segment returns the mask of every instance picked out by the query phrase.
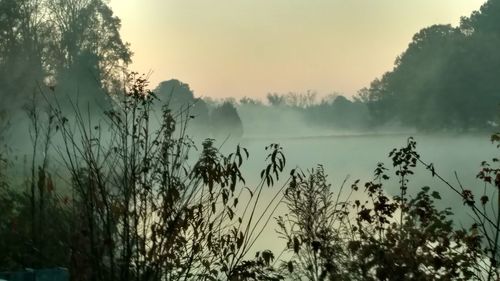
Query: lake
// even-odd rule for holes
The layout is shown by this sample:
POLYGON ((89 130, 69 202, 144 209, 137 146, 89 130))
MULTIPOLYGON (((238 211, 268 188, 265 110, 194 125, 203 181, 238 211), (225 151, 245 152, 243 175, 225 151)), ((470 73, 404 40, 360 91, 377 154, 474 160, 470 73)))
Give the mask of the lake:
MULTIPOLYGON (((243 171, 249 187, 255 186, 260 181, 260 172, 265 166, 265 161, 266 154, 265 147, 271 143, 279 143, 283 148, 287 161, 283 177, 287 178, 291 169, 298 167, 305 171, 314 167, 318 164, 322 164, 332 185, 332 189, 335 193, 344 180, 348 177, 346 189, 357 179, 361 180, 360 187, 366 181, 373 178, 373 172, 378 162, 383 162, 387 168, 392 168, 392 163, 388 156, 389 152, 394 148, 400 148, 406 144, 409 134, 373 134, 369 135, 353 135, 283 138, 269 138, 263 137, 242 139, 240 143, 249 150, 250 157, 243 167, 243 171)), ((480 169, 480 163, 484 160, 490 161, 494 157, 498 157, 499 151, 490 141, 490 136, 486 134, 446 135, 414 134, 413 136, 417 142, 417 151, 425 162, 434 164, 437 172, 451 183, 458 187, 454 172, 457 173, 463 186, 476 192, 477 199, 481 195, 485 185, 475 178, 480 169)), ((415 194, 424 186, 428 186, 433 190, 439 191, 443 200, 437 201, 440 208, 452 207, 457 219, 457 226, 469 226, 471 221, 468 210, 463 204, 461 198, 448 187, 431 176, 430 172, 421 165, 415 169, 415 175, 411 176, 408 193, 415 194)), ((283 240, 277 240, 276 225, 273 218, 263 232, 261 237, 255 245, 254 250, 271 249, 275 254, 280 253, 287 242, 283 240)), ((270 188, 265 187, 262 201, 259 210, 261 211, 282 185, 282 181, 274 187, 270 188)), ((397 182, 392 169, 388 174, 393 176, 385 187, 388 193, 394 195, 399 192, 397 182)), ((234 148, 234 144, 224 143, 223 151, 230 151, 234 148)), ((282 206, 277 209, 275 216, 282 214, 287 210, 282 206)))

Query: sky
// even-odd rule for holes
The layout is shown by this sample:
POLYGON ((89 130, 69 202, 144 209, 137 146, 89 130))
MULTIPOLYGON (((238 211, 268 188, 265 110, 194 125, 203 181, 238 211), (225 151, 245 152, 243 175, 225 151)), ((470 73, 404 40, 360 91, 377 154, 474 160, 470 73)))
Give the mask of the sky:
POLYGON ((264 98, 267 93, 278 93, 315 91, 322 96, 335 93, 351 96, 387 71, 392 69, 395 58, 405 50, 415 33, 422 28, 435 24, 458 24, 461 16, 467 16, 482 5, 486 0, 211 0, 111 0, 110 4, 115 13, 122 21, 121 33, 124 40, 130 43, 134 56, 130 69, 142 73, 149 73, 152 88, 162 81, 175 78, 189 85, 196 95, 215 98, 242 97, 264 98))

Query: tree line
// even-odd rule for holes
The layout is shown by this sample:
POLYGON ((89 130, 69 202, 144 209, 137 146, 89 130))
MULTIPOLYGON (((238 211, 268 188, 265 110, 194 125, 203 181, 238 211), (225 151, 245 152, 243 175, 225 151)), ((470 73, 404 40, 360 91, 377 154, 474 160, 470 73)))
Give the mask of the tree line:
MULTIPOLYGON (((498 108, 500 101, 500 85, 496 76, 500 69, 500 58, 495 50, 500 46, 498 22, 500 11, 499 2, 490 0, 470 16, 462 18, 459 26, 436 25, 422 29, 416 34, 406 50, 396 60, 393 69, 371 83, 369 87, 360 90, 354 98, 347 98, 341 95, 332 95, 319 100, 315 92, 281 94, 275 93, 268 94, 265 102, 246 97, 237 101, 229 99, 227 104, 216 110, 213 102, 195 97, 190 89, 182 89, 188 84, 165 80, 164 89, 178 83, 176 96, 186 95, 175 102, 187 102, 199 117, 201 128, 216 128, 216 135, 242 136, 243 124, 254 117, 269 115, 269 120, 279 120, 277 108, 297 114, 302 122, 326 128, 357 130, 374 129, 390 125, 414 128, 425 131, 454 131, 487 130, 498 126, 498 108), (214 112, 214 124, 203 124, 203 120, 209 120, 207 112, 214 112), (239 116, 238 111, 245 111, 244 117, 239 116)), ((120 35, 120 20, 103 0, 5 0, 0 3, 0 95, 6 100, 2 104, 2 110, 18 108, 29 98, 45 87, 54 88, 59 95, 78 96, 79 101, 111 106, 114 94, 120 92, 128 65, 131 61, 132 53, 128 44, 123 41, 120 35)), ((158 91, 158 93, 168 95, 171 90, 158 91)))
MULTIPOLYGON (((241 168, 251 155, 245 147, 236 146, 233 153, 222 154, 211 139, 204 140, 199 155, 189 161, 196 144, 185 134, 179 115, 166 106, 162 107, 160 126, 151 126, 155 119, 155 94, 147 89, 145 80, 139 77, 129 84, 120 102, 122 106, 107 112, 104 120, 94 120, 82 111, 66 117, 58 105, 52 105, 46 116, 33 117, 34 150, 33 161, 27 162, 27 175, 20 180, 12 177, 8 151, 0 150, 0 271, 7 271, 64 266, 69 269, 71 280, 205 280, 497 280, 500 275, 499 267, 500 215, 496 198, 500 187, 500 170, 497 157, 482 163, 476 178, 485 186, 483 190, 471 190, 443 178, 436 167, 419 156, 414 138, 409 138, 406 144, 389 152, 391 168, 380 163, 375 167, 372 181, 345 181, 339 186, 332 187, 322 166, 304 171, 299 168, 288 170, 285 150, 278 144, 271 144, 265 148, 268 154, 260 172, 260 181, 254 185, 247 184, 241 168), (473 223, 465 226, 454 220, 452 209, 438 207, 441 195, 429 187, 417 188, 411 179, 417 165, 423 165, 436 180, 447 185, 471 212, 473 223), (278 224, 276 240, 283 243, 283 254, 253 247, 273 218, 278 224), (384 191, 384 186, 395 183, 399 186, 399 193, 392 197, 384 191), (262 205, 265 189, 273 191, 270 200, 262 205), (54 138, 62 138, 62 145, 53 145, 54 138), (277 215, 279 205, 286 207, 286 212, 277 215)), ((500 141, 500 133, 490 139, 497 145, 500 141)))
MULTIPOLYGON (((483 163, 477 177, 484 186, 483 192, 452 184, 441 176, 435 167, 420 157, 412 138, 402 147, 388 153, 393 166, 376 165, 372 181, 354 181, 332 188, 321 165, 305 172, 298 169, 286 170, 286 154, 278 144, 269 144, 258 184, 248 187, 240 169, 250 155, 244 147, 236 146, 233 153, 223 155, 214 144, 214 139, 205 139, 197 158, 191 159, 195 144, 187 133, 188 124, 211 130, 213 135, 242 134, 242 121, 237 111, 265 108, 271 118, 274 112, 299 111, 305 119, 331 126, 379 126, 393 122, 426 130, 456 130, 489 129, 495 121, 497 60, 499 3, 491 0, 458 27, 435 26, 422 30, 396 62, 395 68, 351 100, 341 96, 317 102, 313 93, 281 95, 269 94, 267 104, 247 98, 236 102, 226 101, 219 104, 195 98, 188 85, 174 80, 162 83, 152 92, 144 78, 135 76, 119 77, 130 61, 131 52, 119 35, 119 20, 102 0, 9 0, 0 2, 0 67, 1 96, 14 103, 33 94, 76 92, 88 100, 114 101, 100 119, 93 119, 93 112, 74 107, 71 116, 65 115, 64 104, 45 99, 46 112, 28 106, 33 154, 25 163, 25 174, 19 179, 12 172, 10 151, 4 148, 4 127, 0 134, 0 271, 63 266, 70 270, 72 280, 296 280, 496 280, 500 277, 499 266, 500 217, 497 201, 500 178, 498 157, 483 163), (474 224, 463 226, 454 221, 451 209, 439 209, 440 194, 426 186, 412 194, 410 181, 417 164, 426 167, 431 175, 454 191, 473 216, 474 224), (285 256, 252 247, 273 218, 278 204, 284 204, 288 214, 276 218, 285 256), (383 187, 392 179, 398 183, 400 193, 393 197, 386 194, 383 187), (259 204, 266 188, 273 188, 275 195, 263 209, 259 204), (357 200, 359 192, 366 197, 366 201, 357 200), (218 127, 229 127, 217 134, 218 127), (356 123, 341 123, 356 118, 356 123)), ((500 136, 496 133, 491 140, 498 144, 500 136)))
POLYGON ((393 70, 387 72, 380 78, 373 81, 369 87, 360 93, 367 101, 373 121, 378 124, 390 122, 398 122, 403 125, 410 126, 423 130, 474 130, 491 129, 499 124, 498 110, 500 102, 500 83, 498 77, 500 70, 500 55, 496 51, 500 46, 500 1, 489 0, 480 9, 468 17, 463 17, 456 28, 449 25, 435 25, 422 29, 416 34, 406 50, 396 60, 393 70))
POLYGON ((59 93, 69 95, 78 95, 82 100, 100 103, 107 102, 103 91, 113 93, 113 89, 119 88, 123 72, 131 61, 132 53, 128 44, 122 41, 119 31, 121 23, 119 18, 115 16, 105 1, 101 0, 5 0, 0 2, 0 94, 5 101, 1 103, 3 109, 16 107, 44 87, 55 87, 59 93))
POLYGON ((388 126, 412 128, 421 131, 444 131, 451 132, 474 131, 488 131, 499 126, 500 84, 498 77, 500 70, 500 56, 496 50, 500 48, 500 1, 489 0, 479 10, 474 12, 468 17, 463 17, 457 27, 449 25, 435 25, 424 28, 415 34, 405 51, 396 58, 393 69, 376 79, 367 87, 362 89, 352 98, 347 98, 341 95, 332 95, 319 100, 315 92, 281 94, 275 93, 268 94, 265 101, 245 97, 237 101, 233 100, 240 110, 246 112, 244 120, 258 117, 260 113, 269 114, 269 120, 280 120, 277 108, 298 114, 303 122, 327 128, 359 130, 380 129, 388 126))

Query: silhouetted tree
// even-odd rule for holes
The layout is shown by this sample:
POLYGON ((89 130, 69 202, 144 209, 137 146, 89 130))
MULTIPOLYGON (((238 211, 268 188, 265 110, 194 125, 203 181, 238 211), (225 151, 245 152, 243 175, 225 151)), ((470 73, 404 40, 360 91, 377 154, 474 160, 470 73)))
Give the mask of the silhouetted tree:
MULTIPOLYGON (((284 195, 284 201, 288 208, 286 215, 278 217, 279 235, 286 240, 286 248, 291 254, 291 259, 283 264, 283 269, 287 271, 287 277, 292 280, 480 280, 487 275, 489 267, 483 259, 491 250, 482 250, 482 236, 478 234, 479 223, 485 218, 481 218, 468 229, 454 226, 450 209, 439 210, 436 206, 441 194, 426 186, 414 196, 407 193, 410 183, 409 179, 421 157, 415 152, 415 141, 411 137, 406 146, 392 151, 389 156, 392 160, 395 174, 400 185, 400 194, 389 198, 383 186, 390 178, 388 171, 380 162, 374 172, 374 180, 365 183, 362 188, 357 180, 351 186, 351 191, 343 193, 345 182, 333 193, 321 166, 311 171, 308 175, 296 170, 292 170, 292 179, 284 195), (364 191, 363 200, 350 198, 357 191, 364 191)), ((496 280, 498 266, 492 261, 493 267, 490 271, 489 280, 496 280)))
POLYGON ((235 138, 240 138, 243 134, 243 129, 242 122, 236 109, 232 103, 226 102, 220 106, 214 109, 211 114, 211 121, 213 129, 214 135, 220 137, 224 137, 229 136, 235 138))
POLYGON ((39 1, 31 0, 6 0, 0 2, 0 95, 4 102, 1 103, 0 108, 6 109, 19 108, 21 101, 29 97, 37 87, 36 81, 41 82, 46 73, 44 68, 45 64, 43 56, 47 46, 46 37, 48 31, 46 23, 41 18, 42 8, 39 1))
POLYGON ((210 126, 209 109, 207 104, 202 98, 196 98, 193 92, 187 84, 175 79, 161 82, 156 88, 155 93, 158 99, 162 102, 168 105, 171 110, 177 115, 190 118, 189 125, 187 129, 190 135, 206 137, 210 130, 210 126))
POLYGON ((240 105, 251 106, 262 106, 263 104, 260 100, 251 98, 249 97, 244 97, 240 99, 239 103, 240 105))
POLYGON ((460 26, 455 28, 449 25, 436 25, 423 29, 416 34, 405 52, 397 58, 393 70, 384 74, 381 78, 373 81, 366 95, 372 116, 378 123, 395 122, 424 130, 463 130, 488 128, 491 121, 495 121, 500 99, 500 83, 496 75, 500 70, 500 56, 496 50, 500 47, 499 30, 500 22, 498 1, 490 0, 468 18, 463 18, 460 26))
POLYGON ((131 52, 127 44, 122 41, 119 33, 120 21, 104 0, 6 0, 0 2, 0 95, 8 100, 2 106, 9 104, 10 108, 20 108, 13 106, 24 103, 27 98, 44 91, 44 85, 56 86, 56 93, 74 97, 79 94, 81 101, 102 105, 106 100, 103 93, 112 93, 122 84, 121 77, 131 59, 131 52))
POLYGON ((109 6, 102 0, 46 0, 46 9, 50 12, 48 20, 51 24, 51 49, 53 53, 50 61, 56 72, 78 69, 84 69, 89 67, 85 59, 91 59, 89 74, 94 79, 100 84, 107 86, 112 86, 115 80, 119 78, 125 68, 131 61, 131 52, 128 45, 122 41, 119 31, 121 26, 120 19, 114 15, 109 6))
POLYGON ((166 103, 174 110, 179 110, 182 106, 185 109, 194 103, 195 100, 194 95, 188 84, 187 84, 175 79, 171 79, 173 80, 164 81, 159 84, 155 90, 155 92, 160 100, 166 103))

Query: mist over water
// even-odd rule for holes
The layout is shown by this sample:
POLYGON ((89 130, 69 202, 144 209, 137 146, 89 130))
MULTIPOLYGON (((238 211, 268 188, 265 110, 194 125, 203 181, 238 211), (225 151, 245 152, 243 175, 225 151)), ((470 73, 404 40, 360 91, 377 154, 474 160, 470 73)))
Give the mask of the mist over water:
MULTIPOLYGON (((392 169, 392 162, 387 155, 393 149, 405 146, 409 136, 413 136, 417 142, 417 151, 424 162, 433 163, 437 172, 454 185, 457 185, 456 172, 462 185, 480 194, 484 188, 484 183, 476 178, 482 161, 490 159, 497 151, 497 147, 490 142, 489 135, 484 133, 451 135, 443 134, 422 134, 390 133, 366 134, 360 133, 351 135, 328 136, 286 137, 273 137, 245 138, 241 139, 241 145, 249 150, 250 156, 242 168, 247 181, 247 186, 254 186, 260 182, 260 171, 265 168, 264 162, 267 154, 264 148, 271 143, 279 143, 283 148, 287 161, 286 168, 281 181, 271 188, 265 188, 265 196, 260 206, 265 206, 287 179, 291 169, 299 168, 305 171, 315 168, 318 164, 323 165, 334 193, 337 194, 343 182, 347 179, 344 187, 343 196, 347 196, 351 185, 355 180, 359 179, 361 183, 372 180, 377 163, 382 162, 390 169, 391 180, 383 187, 391 197, 399 194, 399 185, 392 169)), ((443 209, 449 207, 453 209, 456 226, 469 226, 472 222, 470 209, 464 206, 462 199, 447 186, 432 176, 431 172, 422 165, 418 165, 410 179, 408 194, 413 196, 420 191, 422 187, 427 186, 441 194, 442 199, 438 201, 438 208, 443 209)), ((254 248, 259 249, 270 249, 277 253, 281 252, 287 243, 283 240, 276 240, 276 225, 274 219, 265 230, 262 238, 254 248)), ((233 148, 230 141, 223 146, 223 151, 231 152, 233 148)), ((275 217, 287 213, 283 206, 278 208, 275 217)), ((352 198, 366 199, 365 195, 360 192, 354 194, 352 198)), ((312 133, 309 128, 305 128, 306 132, 312 133)))
MULTIPOLYGON (((289 280, 283 276, 317 275, 309 280, 354 280, 426 280, 451 269, 446 281, 475 272, 482 276, 488 266, 490 280, 500 278, 500 208, 496 199, 500 186, 499 150, 500 136, 500 1, 489 0, 477 11, 462 17, 456 26, 437 23, 418 30, 389 70, 353 95, 333 91, 328 96, 311 91, 260 94, 238 98, 218 98, 193 91, 188 77, 166 77, 157 85, 149 85, 149 75, 131 71, 133 48, 120 37, 121 22, 106 0, 0 0, 0 205, 0 272, 33 268, 66 267, 83 281, 126 280, 212 280, 289 280), (259 279, 255 274, 282 274, 278 277, 259 279), (272 265, 273 254, 261 250, 271 250, 282 268, 272 265), (286 249, 288 261, 279 256, 286 249)), ((231 53, 216 65, 230 76, 231 53)), ((313 62, 297 54, 297 61, 310 68, 313 62)), ((275 59, 266 56, 257 60, 264 67, 275 59)), ((312 41, 308 53, 321 50, 312 41)), ((284 54, 296 50, 283 44, 284 54)), ((295 64, 283 63, 283 70, 295 64)), ((362 36, 347 30, 351 37, 362 36)))
MULTIPOLYGON (((485 185, 476 179, 482 161, 489 160, 497 153, 497 148, 491 143, 489 134, 485 132, 453 133, 436 132, 432 133, 421 133, 414 129, 388 125, 375 128, 340 128, 316 124, 305 118, 304 113, 296 108, 276 107, 251 107, 240 105, 236 107, 243 130, 243 136, 235 136, 233 127, 221 125, 220 134, 215 134, 208 115, 221 105, 209 106, 200 113, 195 112, 194 117, 188 124, 188 131, 198 149, 191 152, 190 161, 192 166, 200 155, 203 139, 207 137, 215 138, 216 145, 226 155, 234 151, 237 144, 248 149, 250 156, 241 169, 247 184, 238 186, 241 191, 245 186, 251 189, 261 183, 260 172, 264 169, 268 152, 264 148, 274 142, 282 147, 287 161, 285 169, 280 178, 272 188, 265 187, 257 212, 262 212, 274 196, 283 197, 278 192, 285 184, 285 190, 290 171, 297 168, 307 173, 319 165, 323 166, 328 177, 328 182, 332 184, 332 190, 336 195, 344 183, 341 199, 347 196, 354 181, 359 179, 362 184, 373 179, 373 173, 378 162, 383 162, 387 168, 392 169, 391 161, 387 156, 392 149, 404 146, 411 135, 417 142, 417 150, 423 161, 434 164, 436 171, 453 184, 457 185, 456 172, 462 186, 481 193, 485 185)), ((33 128, 26 111, 19 111, 9 123, 17 125, 8 127, 6 139, 13 165, 10 169, 10 180, 21 183, 28 174, 30 161, 32 154, 32 140, 33 128)), ((413 176, 409 177, 410 181, 408 193, 414 195, 426 186, 441 193, 442 200, 438 201, 438 208, 442 209, 451 207, 454 213, 455 225, 467 227, 472 223, 470 209, 464 206, 461 198, 448 187, 434 178, 422 165, 418 165, 413 176)), ((256 251, 268 249, 278 254, 286 248, 286 241, 277 237, 276 231, 277 227, 275 218, 289 212, 283 204, 279 204, 264 230, 261 237, 252 248, 249 257, 256 251)), ((59 157, 64 144, 56 133, 51 140, 49 151, 49 164, 56 176, 55 181, 67 182, 69 175, 65 173, 65 168, 59 157)), ((90 116, 82 102, 79 106, 84 119, 89 121, 89 128, 98 125, 103 129, 101 137, 105 144, 112 137, 106 129, 109 124, 108 117, 98 111, 103 109, 96 104, 90 116)), ((385 192, 391 197, 399 194, 397 178, 391 169, 391 180, 384 185, 385 192)), ((152 113, 152 130, 157 129, 161 118, 161 106, 157 105, 152 113)), ((352 194, 351 199, 367 200, 367 196, 359 192, 352 194)), ((76 122, 69 106, 64 112, 71 122, 76 122)), ((46 122, 48 117, 40 106, 40 122, 46 122)), ((243 194, 242 201, 250 199, 248 195, 243 194)), ((174 110, 181 107, 174 104, 174 110)))
MULTIPOLYGON (((415 130, 398 126, 363 130, 355 129, 329 128, 323 125, 315 125, 304 119, 304 115, 295 109, 285 108, 267 108, 260 114, 253 108, 240 106, 238 112, 242 120, 243 136, 236 138, 230 128, 222 131, 220 135, 214 135, 207 120, 198 120, 201 116, 195 115, 193 119, 194 126, 188 125, 188 131, 198 149, 191 152, 190 161, 193 166, 200 154, 203 140, 206 136, 215 138, 216 145, 226 155, 234 151, 237 144, 248 149, 250 155, 241 169, 247 184, 238 186, 253 188, 261 182, 260 172, 264 169, 268 152, 264 148, 272 143, 278 143, 283 149, 287 162, 280 179, 273 187, 265 188, 258 210, 262 211, 269 202, 287 182, 290 170, 298 168, 306 173, 318 165, 322 165, 332 186, 332 191, 337 194, 342 184, 344 185, 341 197, 349 194, 351 184, 359 179, 361 183, 372 180, 377 163, 382 162, 387 168, 393 169, 388 154, 392 149, 404 146, 411 135, 417 142, 417 150, 423 161, 434 164, 436 171, 453 184, 457 184, 456 171, 462 186, 481 193, 485 185, 476 179, 482 161, 489 160, 497 153, 497 148, 491 143, 489 134, 485 132, 469 133, 420 133, 415 130)), ((6 139, 13 164, 11 168, 10 179, 20 181, 26 177, 32 152, 32 141, 33 127, 25 111, 21 111, 10 122, 18 125, 8 127, 6 139)), ((434 178, 422 165, 418 165, 413 176, 409 177, 410 181, 408 193, 413 196, 425 186, 440 192, 442 197, 438 207, 442 209, 449 207, 453 209, 456 226, 466 226, 471 225, 470 210, 464 206, 461 198, 448 187, 434 178)), ((284 205, 280 204, 262 235, 252 249, 256 250, 269 249, 276 253, 280 253, 286 245, 286 241, 276 238, 276 222, 274 218, 287 213, 284 205)), ((52 138, 49 151, 50 165, 57 173, 57 177, 66 177, 64 165, 58 158, 63 147, 61 138, 57 134, 52 138)), ((103 131, 101 136, 105 144, 111 137, 106 129, 110 122, 105 115, 97 112, 100 108, 96 104, 95 113, 89 118, 84 106, 80 105, 81 113, 91 127, 99 124, 103 131)), ((399 193, 399 184, 391 169, 392 179, 384 185, 385 192, 392 197, 399 193)), ((152 130, 158 129, 157 125, 161 117, 161 106, 156 106, 153 113, 152 130)), ((366 196, 357 191, 351 199, 366 200, 366 196)), ((75 122, 70 108, 66 108, 66 114, 71 122, 75 122)), ((47 116, 40 111, 40 121, 46 121, 47 116)), ((67 180, 59 178, 62 182, 67 180)), ((250 199, 247 195, 244 199, 250 199)))

